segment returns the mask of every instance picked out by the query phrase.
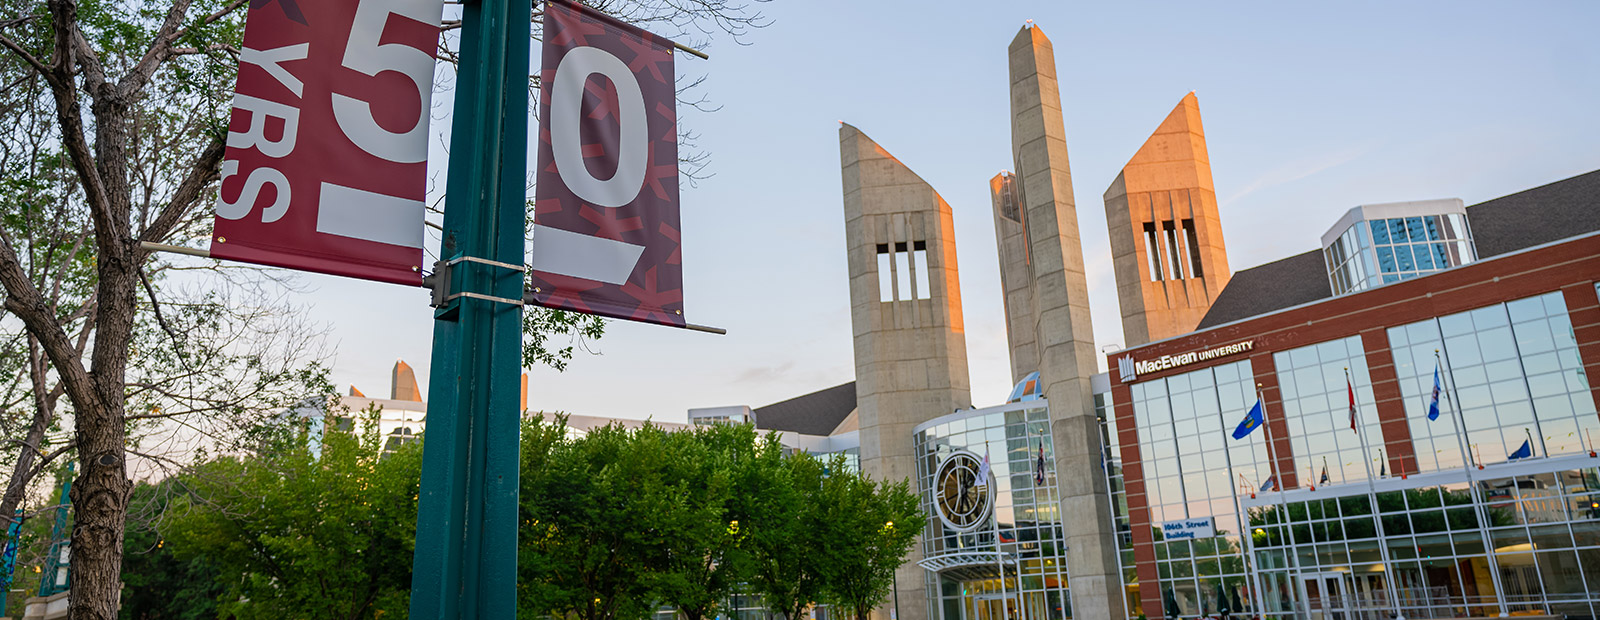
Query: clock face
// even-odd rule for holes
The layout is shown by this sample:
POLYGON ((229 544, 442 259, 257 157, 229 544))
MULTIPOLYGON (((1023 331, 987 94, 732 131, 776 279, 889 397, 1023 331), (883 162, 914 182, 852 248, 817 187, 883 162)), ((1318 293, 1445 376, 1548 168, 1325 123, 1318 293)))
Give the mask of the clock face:
POLYGON ((986 520, 990 513, 993 503, 993 478, 991 474, 983 487, 978 485, 978 475, 982 462, 975 454, 963 451, 955 453, 942 462, 934 475, 935 493, 934 501, 937 513, 946 526, 959 531, 971 530, 986 520))

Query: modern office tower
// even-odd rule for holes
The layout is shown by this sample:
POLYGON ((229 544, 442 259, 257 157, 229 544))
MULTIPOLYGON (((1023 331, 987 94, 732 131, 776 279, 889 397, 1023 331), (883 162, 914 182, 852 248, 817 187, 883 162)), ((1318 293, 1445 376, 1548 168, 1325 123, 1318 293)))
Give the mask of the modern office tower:
POLYGON ((1349 211, 1321 237, 1324 258, 1331 290, 1336 295, 1362 290, 1473 262, 1477 259, 1464 202, 1458 198, 1357 206, 1349 211))
MULTIPOLYGON (((933 188, 858 129, 844 123, 840 129, 841 161, 852 317, 862 471, 879 480, 909 480, 916 472, 912 441, 913 429, 919 423, 972 406, 951 208, 933 188)), ((900 620, 925 620, 928 611, 919 557, 911 557, 898 570, 900 620)))
POLYGON ((1061 504, 1061 521, 1067 525, 1065 533, 1074 618, 1125 618, 1116 547, 1104 477, 1100 425, 1095 412, 1090 378, 1098 370, 1086 280, 1052 44, 1041 29, 1028 25, 1021 30, 1009 46, 1009 59, 1012 139, 1016 185, 1031 271, 1037 368, 1049 408, 1061 504))
POLYGON ((1197 99, 1192 92, 1185 96, 1129 161, 1105 193, 1104 198, 1126 346, 1131 347, 1193 331, 1231 277, 1197 99))
POLYGON ((1010 172, 1001 172, 990 180, 995 226, 1012 375, 1012 381, 1017 382, 1037 370, 1039 359, 1036 344, 1037 307, 1033 297, 1033 277, 1018 178, 1010 172))

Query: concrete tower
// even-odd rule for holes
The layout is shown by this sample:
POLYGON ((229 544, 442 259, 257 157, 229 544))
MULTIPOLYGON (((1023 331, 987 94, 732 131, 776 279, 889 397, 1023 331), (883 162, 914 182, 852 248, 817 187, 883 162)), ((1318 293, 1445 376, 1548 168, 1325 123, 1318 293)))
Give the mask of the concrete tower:
POLYGON ((990 180, 1006 322, 1013 383, 1038 369, 1039 356, 1036 344, 1037 310, 1033 296, 1033 273, 1025 226, 1026 221, 1018 179, 1011 172, 1002 172, 990 180))
POLYGON ((1076 618, 1126 618, 1107 491, 1100 466, 1101 436, 1092 398, 1091 376, 1098 370, 1085 274, 1052 44, 1038 27, 1024 27, 1009 46, 1010 84, 1014 161, 1032 280, 1034 339, 1044 396, 1049 403, 1069 569, 1073 613, 1076 618))
POLYGON ((1126 346, 1131 347, 1193 331, 1231 277, 1197 98, 1192 92, 1184 97, 1131 159, 1105 193, 1104 198, 1126 346))
POLYGON ((392 370, 391 393, 390 399, 400 401, 423 402, 413 368, 412 369, 405 361, 398 360, 392 370))
MULTIPOLYGON (((932 187, 856 128, 846 124, 840 128, 842 170, 862 469, 879 480, 910 480, 916 474, 911 430, 919 423, 971 405, 952 214, 950 207, 932 187)), ((928 611, 918 545, 898 570, 900 620, 926 620, 928 611)))

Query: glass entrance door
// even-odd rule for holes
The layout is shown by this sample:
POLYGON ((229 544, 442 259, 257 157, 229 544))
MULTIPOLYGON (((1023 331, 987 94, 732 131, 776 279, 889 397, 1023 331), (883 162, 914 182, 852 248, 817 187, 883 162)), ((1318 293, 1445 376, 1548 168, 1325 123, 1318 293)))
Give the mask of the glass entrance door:
POLYGON ((1357 620, 1350 614, 1348 593, 1342 573, 1330 572, 1303 575, 1301 579, 1310 620, 1357 620))
POLYGON ((998 593, 975 594, 971 600, 968 616, 968 620, 1019 620, 1015 605, 1015 601, 998 593))

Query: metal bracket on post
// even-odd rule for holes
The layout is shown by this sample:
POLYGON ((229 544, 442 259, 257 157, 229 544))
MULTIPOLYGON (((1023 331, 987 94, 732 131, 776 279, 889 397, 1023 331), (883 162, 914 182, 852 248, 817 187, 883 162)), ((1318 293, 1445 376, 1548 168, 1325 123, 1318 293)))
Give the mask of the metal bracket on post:
POLYGON ((529 269, 525 266, 469 256, 460 256, 446 261, 435 261, 433 273, 423 277, 423 285, 431 290, 431 307, 444 308, 453 300, 464 298, 476 299, 516 306, 525 305, 523 300, 505 298, 464 291, 451 294, 450 289, 453 278, 452 273, 457 265, 466 262, 486 265, 525 273, 529 269))

